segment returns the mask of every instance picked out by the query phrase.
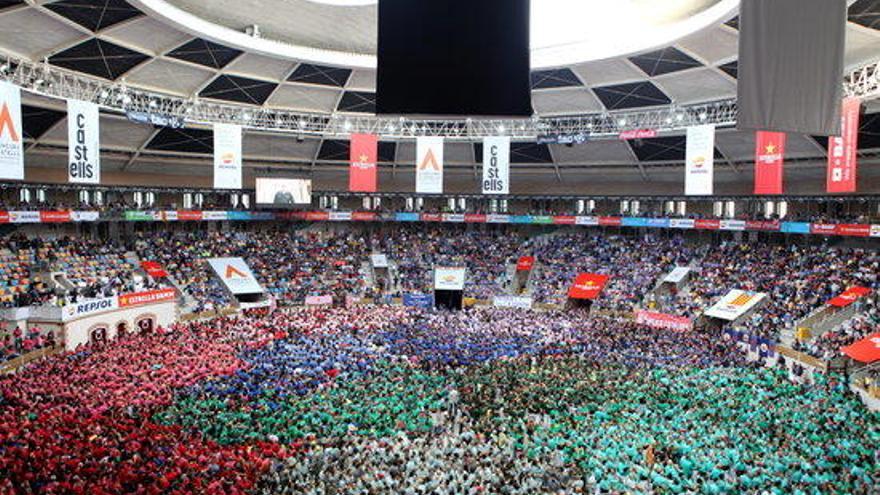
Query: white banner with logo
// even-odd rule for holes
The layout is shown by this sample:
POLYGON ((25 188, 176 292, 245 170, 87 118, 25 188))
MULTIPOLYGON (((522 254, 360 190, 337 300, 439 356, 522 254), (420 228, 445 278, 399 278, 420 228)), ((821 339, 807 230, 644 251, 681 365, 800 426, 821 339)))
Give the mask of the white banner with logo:
POLYGON ((712 195, 714 180, 714 155, 715 125, 704 125, 687 128, 686 162, 685 194, 689 196, 696 195, 712 195))
POLYGON ((22 124, 20 90, 17 86, 4 82, 0 82, 0 180, 24 180, 24 156, 23 141, 24 137, 22 124))
POLYGON ((435 267, 434 272, 434 284, 435 290, 448 290, 459 291, 464 289, 465 277, 466 268, 447 268, 435 267))
POLYGON ((247 264, 242 258, 212 258, 207 260, 210 265, 223 283, 232 293, 237 295, 244 294, 256 294, 264 292, 263 288, 254 276, 247 264))
POLYGON ((100 146, 99 107, 93 103, 76 100, 67 100, 68 120, 68 179, 70 183, 100 184, 100 146))
POLYGON ((519 296, 495 296, 493 299, 493 306, 501 308, 531 309, 533 304, 533 300, 531 297, 519 296))
POLYGON ((41 219, 40 212, 36 211, 10 211, 9 214, 10 223, 41 223, 41 219))
POLYGON ((482 193, 489 195, 504 195, 509 194, 510 145, 510 137, 485 137, 483 143, 483 170, 482 193))
POLYGON ((417 137, 416 172, 416 193, 441 194, 443 191, 443 183, 444 151, 443 144, 444 142, 442 137, 417 137))
POLYGON ((112 297, 88 300, 65 306, 62 309, 62 321, 68 321, 82 317, 98 313, 115 310, 119 308, 117 296, 112 297))
POLYGON ((720 230, 729 231, 744 231, 746 228, 746 222, 742 220, 722 220, 720 224, 720 230))
POLYGON ((594 216, 577 216, 575 220, 575 225, 586 226, 599 226, 599 218, 594 216))
POLYGON ((231 124, 214 124, 214 189, 242 189, 242 131, 240 126, 231 124))
POLYGON ((99 212, 95 211, 73 211, 70 213, 72 222, 94 222, 99 220, 99 212))
POLYGON ((739 290, 732 290, 711 308, 705 312, 706 316, 717 318, 729 321, 733 321, 739 318, 751 310, 767 297, 766 294, 739 290))
POLYGON ((670 219, 670 228, 679 229, 695 229, 695 219, 670 219))
POLYGON ((677 267, 664 278, 664 282, 667 282, 677 284, 684 280, 686 276, 690 273, 691 269, 688 267, 677 267))

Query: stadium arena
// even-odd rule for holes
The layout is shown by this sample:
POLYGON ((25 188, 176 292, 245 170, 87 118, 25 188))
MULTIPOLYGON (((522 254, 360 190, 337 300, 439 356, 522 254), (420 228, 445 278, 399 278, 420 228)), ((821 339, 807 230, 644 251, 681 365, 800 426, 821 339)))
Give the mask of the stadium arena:
POLYGON ((873 0, 176 0, 0 0, 0 494, 181 495, 787 495, 880 495, 880 2, 873 0))

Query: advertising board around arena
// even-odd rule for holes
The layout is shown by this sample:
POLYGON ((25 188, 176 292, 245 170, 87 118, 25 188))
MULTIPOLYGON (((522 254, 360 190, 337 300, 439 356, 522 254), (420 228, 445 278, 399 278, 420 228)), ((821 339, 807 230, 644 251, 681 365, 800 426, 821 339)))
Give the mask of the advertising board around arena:
POLYGON ((352 212, 332 211, 329 214, 329 221, 352 221, 352 212))
POLYGON ((460 291, 464 289, 466 270, 465 268, 451 267, 434 267, 434 286, 435 290, 441 290, 460 291))
POLYGON ((72 222, 93 222, 98 221, 100 216, 99 212, 95 211, 70 211, 70 218, 72 222))
POLYGON ((576 225, 583 226, 599 226, 599 218, 594 216, 576 216, 576 225))
POLYGON ((554 217, 550 216, 541 215, 539 216, 532 216, 532 224, 537 224, 550 225, 554 223, 554 217))
POLYGON ((720 224, 720 229, 726 231, 742 231, 746 230, 746 222, 742 220, 722 220, 720 224))
POLYGON ((417 222, 421 219, 418 213, 401 212, 395 214, 395 221, 402 222, 417 222))
POLYGON ((164 217, 162 212, 156 211, 125 211, 123 214, 123 218, 127 221, 161 221, 164 217))
POLYGON ((202 211, 202 219, 205 221, 224 221, 228 220, 228 215, 226 211, 202 211))
POLYGON ((209 264, 220 279, 232 294, 238 295, 263 293, 264 290, 253 274, 245 261, 241 258, 230 258, 211 258, 207 260, 209 264))
POLYGON ((487 215, 483 214, 465 214, 465 223, 487 223, 487 215))
POLYGON ((306 212, 305 220, 309 221, 328 221, 330 218, 330 213, 325 211, 317 211, 313 212, 306 212))
POLYGON ((576 225, 576 216, 553 216, 553 224, 560 225, 576 225))
POLYGON ((465 223, 465 214, 443 214, 443 222, 452 223, 465 223))
POLYGON ((781 232, 785 233, 806 234, 811 234, 811 224, 804 222, 783 222, 781 226, 781 232))
POLYGON ((880 225, 875 224, 871 226, 870 235, 872 237, 880 237, 880 225))
POLYGON ((839 224, 837 227, 837 234, 842 236, 865 237, 869 237, 871 234, 871 226, 866 224, 839 224))
POLYGON ((71 212, 64 210, 57 211, 40 211, 40 221, 43 223, 66 223, 71 222, 71 212))
POLYGON ((41 219, 40 212, 36 211, 10 211, 9 214, 10 223, 40 223, 41 219))
POLYGON ((487 223, 493 223, 502 224, 511 223, 511 219, 509 215, 497 214, 489 214, 486 219, 487 223))
POLYGON ((599 217, 599 225, 607 227, 618 227, 623 225, 623 219, 619 217, 599 217))
POLYGON ((670 272, 663 280, 665 282, 677 284, 683 281, 691 271, 691 267, 682 267, 678 266, 670 272))
POLYGON ((83 301, 77 303, 64 306, 61 313, 64 322, 90 315, 115 310, 119 308, 118 299, 115 295, 113 297, 94 299, 83 301))
POLYGON ((324 295, 320 296, 307 296, 304 301, 306 306, 327 306, 333 304, 333 297, 329 295, 324 295))
POLYGON ((693 321, 689 318, 655 312, 641 310, 636 313, 636 323, 654 328, 666 329, 676 331, 689 331, 693 329, 693 321))
POLYGON ((627 227, 640 228, 648 226, 648 219, 639 217, 624 217, 622 220, 622 226, 627 227))
POLYGON ((421 221, 426 222, 442 222, 443 218, 442 214, 428 213, 422 213, 420 216, 421 221))
POLYGON ((532 297, 518 296, 495 296, 493 299, 493 307, 504 308, 531 309, 533 304, 533 300, 532 297))
POLYGON ((728 321, 734 321, 747 313, 754 308, 766 298, 766 294, 739 290, 731 290, 731 291, 705 313, 706 316, 717 318, 728 321))
POLYGON ((0 224, 6 224, 10 223, 10 215, 8 211, 0 211, 0 224))
POLYGON ((118 296, 118 307, 123 308, 148 304, 173 301, 176 299, 176 290, 172 288, 163 289, 129 294, 125 294, 118 296))
POLYGON ((669 224, 670 228, 677 229, 695 229, 695 219, 686 219, 674 218, 669 220, 669 224))
POLYGON ((750 220, 746 222, 746 230, 753 231, 760 231, 775 232, 780 230, 781 226, 781 222, 777 220, 757 221, 750 220))
POLYGON ((409 307, 414 307, 426 309, 434 308, 434 298, 433 294, 408 293, 403 295, 403 305, 409 307))
POLYGON ((654 228, 669 228, 669 219, 661 218, 649 218, 647 221, 647 227, 654 228))
POLYGON ((694 228, 701 230, 720 230, 721 226, 721 220, 713 219, 697 219, 694 223, 694 228))

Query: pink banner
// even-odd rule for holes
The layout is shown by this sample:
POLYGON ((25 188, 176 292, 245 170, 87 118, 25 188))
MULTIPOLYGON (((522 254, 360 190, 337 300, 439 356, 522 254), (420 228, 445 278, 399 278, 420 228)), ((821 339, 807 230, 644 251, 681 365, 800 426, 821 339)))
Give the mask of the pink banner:
POLYGON ((636 317, 636 323, 654 328, 658 328, 684 332, 689 331, 693 329, 693 322, 689 318, 642 310, 637 312, 636 317))

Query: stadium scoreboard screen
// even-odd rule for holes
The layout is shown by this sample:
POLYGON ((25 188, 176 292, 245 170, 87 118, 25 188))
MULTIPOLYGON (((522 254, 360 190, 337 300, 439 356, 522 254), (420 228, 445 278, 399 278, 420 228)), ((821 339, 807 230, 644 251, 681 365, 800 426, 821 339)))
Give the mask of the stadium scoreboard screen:
POLYGON ((311 204, 312 181, 307 179, 290 179, 256 178, 256 204, 262 206, 287 207, 306 206, 311 204))

